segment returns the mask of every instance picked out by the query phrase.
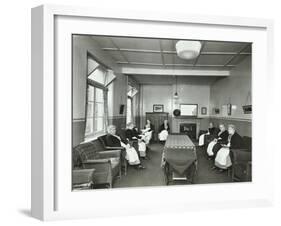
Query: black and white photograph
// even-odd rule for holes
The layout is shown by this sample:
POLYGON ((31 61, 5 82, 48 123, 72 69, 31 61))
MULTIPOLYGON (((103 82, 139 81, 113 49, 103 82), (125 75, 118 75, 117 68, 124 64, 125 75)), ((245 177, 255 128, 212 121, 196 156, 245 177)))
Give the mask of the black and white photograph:
POLYGON ((177 39, 87 35, 73 34, 72 41, 72 190, 79 190, 129 188, 156 186, 195 186, 200 184, 252 182, 252 175, 252 138, 252 42, 211 41, 207 40, 177 39))

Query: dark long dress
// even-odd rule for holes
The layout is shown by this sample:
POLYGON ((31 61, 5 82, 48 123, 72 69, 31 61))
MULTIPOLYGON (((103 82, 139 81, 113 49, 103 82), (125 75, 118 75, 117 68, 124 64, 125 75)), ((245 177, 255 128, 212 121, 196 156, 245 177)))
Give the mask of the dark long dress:
MULTIPOLYGON (((159 132, 163 131, 164 130, 165 130, 165 127, 164 122, 159 128, 159 132)), ((170 127, 168 123, 167 125, 167 129, 166 130, 169 132, 170 131, 170 127)))
POLYGON ((214 156, 212 157, 215 157, 217 153, 222 146, 220 145, 225 144, 229 143, 228 142, 228 140, 229 134, 227 130, 226 130, 220 134, 217 135, 217 138, 221 138, 214 146, 212 152, 213 150, 214 156))

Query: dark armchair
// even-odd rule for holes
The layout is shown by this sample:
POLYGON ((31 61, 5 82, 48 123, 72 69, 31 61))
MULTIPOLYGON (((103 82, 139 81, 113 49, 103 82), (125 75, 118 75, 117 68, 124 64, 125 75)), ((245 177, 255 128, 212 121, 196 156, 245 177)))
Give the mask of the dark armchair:
POLYGON ((94 184, 97 185, 103 184, 109 187, 112 187, 113 179, 119 176, 121 179, 121 150, 113 150, 109 151, 104 149, 98 140, 94 140, 96 141, 87 142, 80 144, 73 149, 73 169, 95 169, 94 176, 94 184))
POLYGON ((230 154, 231 159, 232 163, 232 171, 231 173, 232 181, 251 181, 252 177, 252 142, 251 137, 245 137, 247 136, 243 137, 243 148, 239 149, 231 149, 230 154))
POLYGON ((121 152, 121 167, 125 168, 124 169, 124 173, 126 176, 127 172, 127 161, 125 157, 126 157, 126 151, 124 147, 111 147, 107 145, 106 140, 106 135, 105 135, 98 137, 98 140, 103 147, 105 151, 120 150, 121 152))

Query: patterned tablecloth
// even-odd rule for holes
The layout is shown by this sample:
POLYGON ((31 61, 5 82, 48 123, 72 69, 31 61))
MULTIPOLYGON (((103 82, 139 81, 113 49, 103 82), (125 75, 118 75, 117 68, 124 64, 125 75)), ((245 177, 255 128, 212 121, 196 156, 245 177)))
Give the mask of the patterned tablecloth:
POLYGON ((195 149, 195 146, 191 140, 187 135, 178 135, 173 134, 169 135, 166 141, 165 146, 166 149, 171 148, 171 149, 176 148, 193 149, 195 149))
POLYGON ((192 163, 196 162, 195 163, 197 166, 197 162, 196 147, 191 140, 187 135, 169 135, 166 141, 163 152, 161 164, 163 168, 167 162, 170 166, 176 171, 180 174, 184 173, 192 163))

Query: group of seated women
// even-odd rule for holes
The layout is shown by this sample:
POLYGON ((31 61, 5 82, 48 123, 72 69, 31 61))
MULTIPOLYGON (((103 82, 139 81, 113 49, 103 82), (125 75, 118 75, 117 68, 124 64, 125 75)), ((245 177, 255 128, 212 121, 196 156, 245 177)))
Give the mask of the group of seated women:
POLYGON ((214 165, 212 169, 214 170, 218 169, 221 173, 222 172, 227 169, 232 165, 230 155, 230 150, 231 148, 235 149, 244 147, 243 146, 243 141, 242 137, 238 134, 236 130, 235 125, 230 124, 227 129, 226 129, 224 124, 220 124, 219 127, 219 131, 217 134, 215 128, 211 122, 209 128, 208 133, 201 135, 201 143, 200 142, 200 137, 199 140, 199 144, 202 145, 202 140, 206 141, 206 139, 202 138, 202 136, 210 135, 213 137, 212 138, 207 146, 207 154, 209 157, 209 159, 214 159, 214 165))
MULTIPOLYGON (((125 157, 130 165, 134 166, 138 169, 145 169, 141 161, 141 157, 147 159, 147 155, 148 145, 152 137, 152 132, 154 131, 154 127, 149 119, 148 119, 144 128, 140 132, 138 129, 132 122, 128 123, 126 129, 125 133, 125 137, 119 136, 116 133, 116 126, 110 124, 107 128, 106 142, 108 146, 113 147, 124 147, 126 151, 126 155, 125 157), (137 143, 137 147, 138 151, 136 149, 132 144, 137 143)), ((159 133, 159 141, 166 141, 170 128, 169 127, 168 120, 164 120, 164 123, 160 126, 159 133)))
POLYGON ((142 164, 140 156, 141 157, 146 157, 147 145, 149 142, 151 138, 152 130, 152 126, 150 122, 149 120, 141 132, 138 132, 138 130, 133 123, 128 123, 127 126, 125 133, 125 137, 119 136, 116 133, 116 126, 110 124, 107 128, 106 142, 108 146, 113 147, 124 147, 126 151, 126 155, 125 157, 129 164, 136 167, 136 169, 145 169, 145 168, 142 164), (138 147, 138 151, 134 148, 133 143, 137 141, 138 147))

